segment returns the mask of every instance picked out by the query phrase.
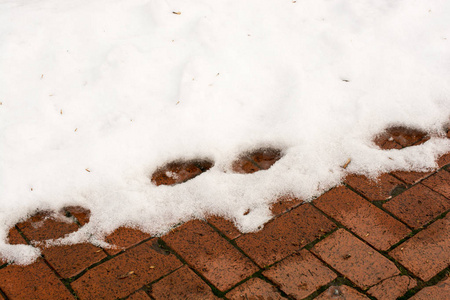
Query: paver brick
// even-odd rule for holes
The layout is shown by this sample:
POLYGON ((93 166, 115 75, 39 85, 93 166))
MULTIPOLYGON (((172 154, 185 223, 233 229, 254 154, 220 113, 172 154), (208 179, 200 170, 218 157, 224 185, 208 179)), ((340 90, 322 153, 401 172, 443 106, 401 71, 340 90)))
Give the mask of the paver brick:
POLYGON ((226 298, 232 300, 264 299, 271 300, 276 300, 287 299, 281 295, 276 288, 269 283, 259 278, 251 278, 251 279, 242 284, 235 288, 231 291, 226 294, 226 298))
POLYGON ((412 185, 427 177, 433 173, 434 172, 426 172, 406 171, 396 171, 391 173, 391 174, 400 179, 406 183, 410 185, 412 185))
POLYGON ((159 278, 182 266, 182 263, 173 255, 159 247, 157 239, 153 239, 129 249, 123 253, 89 270, 79 278, 70 284, 80 299, 112 299, 121 298, 126 296, 159 278))
POLYGON ((333 218, 338 221, 376 248, 382 250, 386 250, 406 236, 410 231, 406 226, 389 215, 374 205, 365 200, 361 197, 344 186, 340 186, 331 190, 318 198, 312 203, 317 207, 333 218))
POLYGON ((175 161, 167 164, 153 173, 151 180, 153 184, 158 185, 172 185, 182 183, 195 177, 199 175, 212 167, 212 162, 205 160, 192 160, 188 161, 175 161))
POLYGON ((450 265, 450 214, 446 214, 448 215, 443 219, 438 220, 427 228, 400 245, 389 253, 389 254, 397 260, 409 270, 426 282, 438 273, 450 265))
POLYGON ((392 262, 358 239, 344 229, 340 229, 315 245, 311 251, 317 255, 328 264, 341 273, 361 288, 366 288, 374 285, 385 279, 399 274, 399 270, 392 262))
POLYGON ((140 290, 131 295, 127 298, 125 299, 130 300, 149 300, 153 299, 145 292, 146 291, 140 290))
POLYGON ((240 236, 241 232, 236 228, 232 222, 222 217, 216 216, 212 216, 207 219, 207 222, 216 228, 228 238, 232 240, 240 236))
POLYGON ((260 170, 261 169, 257 166, 250 160, 246 158, 239 158, 239 159, 233 162, 232 164, 232 168, 233 172, 243 174, 250 174, 256 172, 260 170))
POLYGON ((306 249, 304 249, 299 252, 292 255, 263 272, 263 275, 279 286, 285 293, 297 299, 302 299, 313 293, 319 288, 335 279, 338 276, 328 268, 306 249))
POLYGON ((336 225, 329 220, 315 208, 311 204, 306 203, 273 220, 266 224, 262 230, 258 232, 245 234, 235 240, 238 246, 260 266, 263 267, 274 263, 299 250, 304 246, 319 237, 336 228, 336 225))
MULTIPOLYGON (((91 265, 98 262, 107 256, 102 249, 87 243, 82 244, 68 245, 46 247, 45 244, 38 245, 46 259, 58 273, 62 278, 68 278, 76 275, 91 265)), ((39 242, 49 239, 55 239, 63 237, 67 234, 78 230, 78 225, 71 220, 66 218, 65 221, 53 219, 48 213, 43 212, 33 216, 28 220, 17 225, 28 239, 39 242)))
POLYGON ((450 153, 447 153, 445 154, 440 157, 439 158, 437 163, 438 163, 439 168, 441 168, 445 166, 450 164, 450 153))
POLYGON ((404 183, 396 178, 388 174, 383 174, 379 176, 376 180, 369 178, 363 175, 352 174, 352 175, 347 176, 345 180, 347 184, 370 200, 372 201, 383 200, 387 200, 392 198, 392 192, 398 187, 404 186, 404 183))
POLYGON ((405 275, 400 275, 398 276, 392 277, 385 280, 373 287, 368 290, 368 293, 374 297, 379 300, 394 300, 402 296, 409 290, 415 287, 417 283, 415 279, 405 275))
POLYGON ((36 299, 49 300, 53 299, 57 300, 68 299, 74 299, 71 293, 44 262, 41 258, 34 263, 28 266, 10 265, 4 268, 0 269, 0 288, 10 300, 21 299, 36 299))
POLYGON ((433 190, 450 199, 450 173, 444 170, 441 170, 423 181, 422 184, 423 184, 433 190))
POLYGON ((277 149, 269 148, 265 148, 254 152, 250 154, 250 158, 263 170, 267 170, 268 169, 277 161, 281 158, 281 151, 277 149))
POLYGON ((220 290, 224 291, 256 272, 258 269, 252 262, 204 222, 195 220, 184 224, 162 238, 165 242, 187 262, 191 266, 220 290))
POLYGON ((125 249, 135 245, 144 240, 151 238, 151 235, 143 232, 137 229, 125 227, 120 227, 106 237, 104 241, 116 247, 114 248, 109 248, 104 250, 109 254, 113 255, 125 249))
POLYGON ((342 286, 331 286, 324 292, 314 299, 319 300, 326 300, 331 299, 336 300, 341 299, 346 300, 344 299, 353 300, 362 300, 369 299, 369 298, 350 287, 345 285, 340 285, 342 286))
POLYGON ((88 267, 100 261, 106 257, 106 255, 102 249, 87 243, 83 243, 81 244, 69 245, 53 246, 46 248, 42 248, 42 252, 45 258, 58 273, 62 278, 69 278, 77 275, 88 267))
MULTIPOLYGON (((20 234, 15 227, 11 227, 8 233, 7 242, 12 245, 23 244, 27 244, 26 242, 20 234)), ((0 255, 0 266, 7 263, 7 260, 2 258, 0 255)))
POLYGON ((417 294, 410 298, 412 300, 431 300, 429 299, 438 300, 448 300, 450 297, 449 298, 450 292, 450 277, 447 277, 447 278, 443 280, 434 286, 426 287, 417 293, 417 294))
POLYGON ((194 300, 199 299, 205 300, 210 299, 218 299, 212 292, 211 288, 202 280, 188 267, 184 266, 152 285, 151 290, 151 296, 156 300, 169 300, 190 299, 194 300))
POLYGON ((419 183, 418 185, 414 186, 383 205, 383 207, 392 213, 409 226, 413 228, 418 228, 424 225, 450 208, 450 200, 433 191, 427 187, 419 183))
POLYGON ((276 216, 286 212, 298 206, 303 203, 303 200, 294 197, 288 196, 284 196, 279 198, 276 202, 271 205, 271 209, 272 213, 276 216))

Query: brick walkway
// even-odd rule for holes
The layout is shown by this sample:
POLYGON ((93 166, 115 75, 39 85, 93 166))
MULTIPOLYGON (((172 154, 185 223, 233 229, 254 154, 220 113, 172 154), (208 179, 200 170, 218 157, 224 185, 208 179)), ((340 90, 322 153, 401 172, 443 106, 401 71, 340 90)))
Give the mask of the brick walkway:
MULTIPOLYGON (((443 299, 450 299, 450 153, 439 158, 439 169, 433 172, 395 172, 383 175, 375 182, 361 176, 349 175, 341 186, 332 189, 310 203, 285 197, 272 207, 275 217, 258 233, 241 234, 230 222, 219 217, 212 217, 205 221, 194 220, 181 225, 165 236, 157 238, 134 229, 119 228, 105 240, 120 247, 116 249, 102 249, 89 244, 42 248, 42 257, 32 264, 24 267, 0 261, 0 299, 274 299, 443 299)), ((21 244, 61 237, 89 221, 89 212, 79 207, 67 207, 64 212, 73 219, 72 223, 62 222, 48 217, 48 213, 42 212, 11 229, 9 238, 11 244, 21 244)), ((211 167, 207 161, 173 162, 152 177, 155 184, 175 184, 192 178, 211 167), (166 170, 172 171, 178 176, 167 176, 166 170)), ((384 149, 408 147, 425 142, 427 137, 423 134, 402 128, 393 128, 377 138, 376 143, 384 149)), ((275 148, 243 155, 233 166, 236 172, 249 173, 268 168, 282 155, 275 148)))

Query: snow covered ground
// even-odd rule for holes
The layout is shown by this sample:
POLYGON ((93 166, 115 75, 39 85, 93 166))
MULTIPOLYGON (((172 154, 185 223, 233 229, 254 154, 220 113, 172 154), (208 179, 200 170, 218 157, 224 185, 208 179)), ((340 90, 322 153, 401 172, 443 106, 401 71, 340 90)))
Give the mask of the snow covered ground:
POLYGON ((308 200, 337 184, 347 172, 374 174, 395 169, 422 170, 435 167, 436 156, 450 150, 450 141, 439 137, 450 113, 450 1, 421 1, 225 0, 221 1, 199 0, 0 0, 0 254, 19 263, 28 263, 38 254, 30 246, 8 246, 6 238, 8 228, 38 209, 58 210, 67 205, 79 205, 92 210, 91 222, 63 242, 100 241, 103 235, 122 225, 135 226, 152 233, 162 233, 178 222, 211 214, 219 214, 233 220, 242 231, 256 230, 270 218, 269 204, 280 194, 289 193, 308 200), (178 158, 206 158, 214 161, 214 167, 192 180, 176 186, 154 186, 149 177, 159 166, 178 158), (372 142, 374 136, 390 125, 404 125, 431 132, 436 136, 423 145, 401 150, 380 151, 372 142), (249 175, 233 174, 229 165, 242 152, 263 146, 282 148, 284 156, 272 168, 249 175), (351 163, 347 169, 340 168, 350 157, 351 163))

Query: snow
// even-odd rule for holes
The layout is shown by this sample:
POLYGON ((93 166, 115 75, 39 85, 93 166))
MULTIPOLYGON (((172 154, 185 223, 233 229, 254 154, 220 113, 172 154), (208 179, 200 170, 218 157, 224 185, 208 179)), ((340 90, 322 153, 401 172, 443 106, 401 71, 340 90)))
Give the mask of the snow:
POLYGON ((92 210, 91 222, 58 243, 92 242, 101 245, 103 236, 121 225, 134 226, 153 234, 162 234, 177 223, 214 214, 222 215, 231 220, 244 232, 258 230, 271 217, 270 204, 285 192, 309 201, 339 183, 347 173, 375 174, 395 170, 428 170, 436 167, 436 157, 450 150, 450 142, 442 137, 442 129, 450 117, 450 3, 446 1, 362 1, 284 0, 248 1, 226 0, 213 2, 205 0, 78 0, 74 1, 40 0, 0 0, 0 181, 0 254, 17 263, 30 263, 39 253, 30 246, 7 245, 7 229, 40 209, 58 211, 64 206, 79 205, 92 210), (175 186, 154 186, 150 175, 159 167, 174 159, 212 159, 214 167, 192 180, 175 186), (434 136, 426 144, 401 150, 381 150, 371 142, 375 135, 393 124, 425 130, 434 136), (232 173, 230 164, 242 152, 268 146, 282 149, 283 157, 268 170, 246 175, 232 173), (352 159, 347 169, 340 167, 352 159))

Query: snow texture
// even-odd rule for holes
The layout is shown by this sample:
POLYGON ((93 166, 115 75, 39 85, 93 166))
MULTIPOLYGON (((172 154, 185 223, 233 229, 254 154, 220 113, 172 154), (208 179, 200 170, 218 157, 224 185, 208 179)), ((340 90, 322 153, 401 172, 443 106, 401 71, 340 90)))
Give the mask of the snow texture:
POLYGON ((190 0, 0 0, 0 253, 5 259, 27 264, 37 257, 38 251, 30 246, 14 246, 7 243, 8 228, 39 210, 58 211, 66 205, 80 205, 92 211, 90 223, 57 243, 92 242, 100 245, 104 235, 123 225, 134 226, 153 234, 162 234, 178 223, 212 214, 224 215, 245 232, 258 230, 271 217, 270 204, 285 192, 309 201, 337 184, 348 173, 374 174, 396 170, 428 170, 436 167, 436 158, 450 149, 450 142, 442 137, 442 128, 450 119, 450 2, 435 0, 420 1, 388 0, 371 1, 279 0, 190 0), (215 163, 211 169, 192 180, 175 186, 154 186, 150 179, 152 173, 165 163, 179 159, 210 159, 215 163), (392 125, 402 125, 423 130, 434 135, 426 144, 401 150, 381 150, 371 142, 375 135, 392 125), (230 164, 242 152, 268 146, 282 149, 283 157, 268 170, 246 175, 232 173, 230 164), (341 168, 349 158, 351 162, 347 169, 341 168))

